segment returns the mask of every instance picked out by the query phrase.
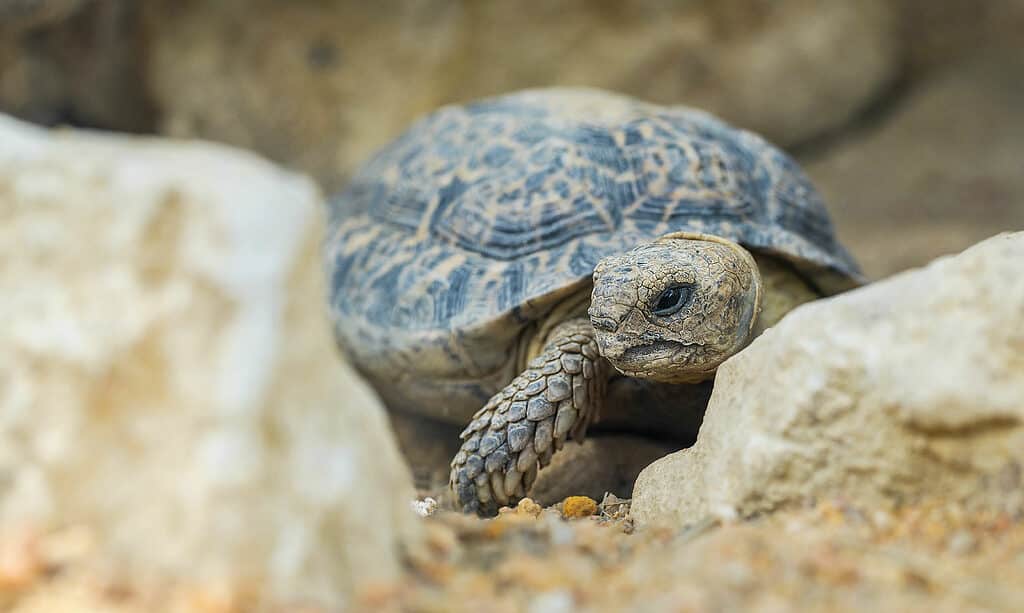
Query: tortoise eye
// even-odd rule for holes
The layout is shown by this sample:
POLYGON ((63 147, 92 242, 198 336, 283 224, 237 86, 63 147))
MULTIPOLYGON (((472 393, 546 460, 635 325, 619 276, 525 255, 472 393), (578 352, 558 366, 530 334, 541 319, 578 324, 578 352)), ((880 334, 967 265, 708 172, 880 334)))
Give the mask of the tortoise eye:
POLYGON ((666 317, 676 313, 689 303, 693 296, 694 285, 690 284, 682 284, 669 287, 660 294, 654 304, 652 311, 654 315, 661 317, 666 317))

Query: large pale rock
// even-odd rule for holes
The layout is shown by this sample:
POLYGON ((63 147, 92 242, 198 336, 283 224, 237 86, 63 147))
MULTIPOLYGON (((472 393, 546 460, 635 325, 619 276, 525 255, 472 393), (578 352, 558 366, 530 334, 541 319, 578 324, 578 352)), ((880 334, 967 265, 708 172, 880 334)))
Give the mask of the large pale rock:
POLYGON ((837 496, 865 505, 886 505, 923 500, 955 500, 988 509, 1024 512, 1024 485, 1020 479, 1024 455, 1024 232, 997 236, 955 256, 850 293, 799 307, 721 367, 696 446, 657 461, 643 471, 635 484, 632 513, 640 524, 696 521, 709 514, 749 516, 812 498, 837 496))
POLYGON ((319 251, 321 228, 319 192, 310 180, 282 171, 256 157, 220 146, 43 130, 0 116, 0 328, 0 533, 11 534, 79 526, 93 535, 96 556, 123 580, 145 583, 173 578, 190 585, 215 585, 263 599, 341 604, 362 584, 396 577, 402 541, 415 537, 411 484, 375 395, 337 357, 324 307, 319 251))
POLYGON ((557 85, 605 87, 656 102, 700 106, 785 145, 800 142, 841 125, 878 95, 898 72, 900 51, 893 9, 886 1, 734 0, 648 0, 620 3, 597 3, 572 0, 521 3, 515 2, 281 2, 274 0, 228 0, 198 4, 163 0, 148 4, 150 88, 162 113, 162 130, 173 135, 198 135, 245 146, 311 172, 327 186, 338 186, 371 152, 401 132, 414 118, 441 105, 528 87, 557 85))

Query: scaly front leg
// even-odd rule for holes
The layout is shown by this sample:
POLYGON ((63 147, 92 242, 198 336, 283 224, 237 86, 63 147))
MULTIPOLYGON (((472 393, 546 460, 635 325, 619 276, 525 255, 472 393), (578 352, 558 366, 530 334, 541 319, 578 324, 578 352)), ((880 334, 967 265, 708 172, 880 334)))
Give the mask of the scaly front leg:
POLYGON ((526 495, 537 477, 538 470, 548 465, 554 452, 562 447, 567 437, 581 443, 588 426, 597 416, 604 397, 608 374, 607 365, 600 356, 589 319, 580 318, 565 322, 554 329, 540 355, 533 359, 525 370, 475 414, 473 420, 460 436, 464 442, 451 463, 450 485, 463 511, 487 515, 495 515, 499 506, 513 504, 526 495))

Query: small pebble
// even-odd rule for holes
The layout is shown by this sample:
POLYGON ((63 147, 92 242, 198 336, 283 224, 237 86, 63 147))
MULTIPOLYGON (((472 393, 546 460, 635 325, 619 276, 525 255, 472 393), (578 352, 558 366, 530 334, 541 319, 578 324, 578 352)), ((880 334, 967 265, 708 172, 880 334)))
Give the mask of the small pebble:
POLYGON ((595 514, 598 508, 596 501, 589 497, 585 496, 570 496, 563 501, 562 508, 563 517, 568 519, 589 517, 595 514))
POLYGON ((0 592, 15 591, 27 588, 43 575, 44 563, 40 554, 40 535, 32 529, 25 528, 11 531, 0 536, 0 592))
POLYGON ((894 523, 892 516, 888 513, 881 510, 877 510, 872 513, 871 516, 872 521, 876 530, 883 531, 887 531, 891 529, 894 523))
POLYGON ((529 608, 530 613, 570 613, 575 610, 573 597, 570 591, 563 589, 541 593, 534 597, 531 602, 529 608))
POLYGON ((499 517, 511 519, 534 519, 538 518, 544 509, 536 502, 529 498, 524 498, 519 501, 515 507, 511 507, 505 506, 498 509, 499 517))
POLYGON ((631 499, 622 499, 607 491, 599 506, 599 510, 603 516, 613 520, 624 520, 628 517, 631 505, 631 499))
POLYGON ((427 497, 421 500, 415 500, 411 501, 411 507, 416 514, 421 517, 427 517, 432 515, 436 512, 438 505, 437 501, 433 498, 427 497))
POLYGON ((965 530, 959 530, 950 537, 947 547, 949 552, 955 555, 966 555, 974 551, 977 546, 977 541, 972 534, 965 530))
POLYGON ((543 510, 541 506, 530 498, 524 498, 516 505, 516 512, 520 514, 527 515, 534 517, 538 517, 543 510))

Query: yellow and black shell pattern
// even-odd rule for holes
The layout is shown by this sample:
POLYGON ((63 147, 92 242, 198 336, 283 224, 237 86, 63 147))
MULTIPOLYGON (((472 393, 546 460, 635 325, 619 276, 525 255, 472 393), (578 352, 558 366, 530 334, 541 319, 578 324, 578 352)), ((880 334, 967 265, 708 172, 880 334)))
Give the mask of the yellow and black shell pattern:
POLYGON ((460 422, 512 378, 509 361, 520 335, 563 298, 586 291, 598 260, 671 232, 686 231, 720 235, 754 250, 785 257, 828 292, 861 279, 856 264, 838 242, 820 196, 790 157, 752 133, 734 128, 704 112, 687 108, 658 106, 598 90, 557 88, 530 90, 439 110, 425 117, 368 161, 343 192, 331 200, 325 252, 329 277, 331 314, 340 344, 389 401, 460 422))

